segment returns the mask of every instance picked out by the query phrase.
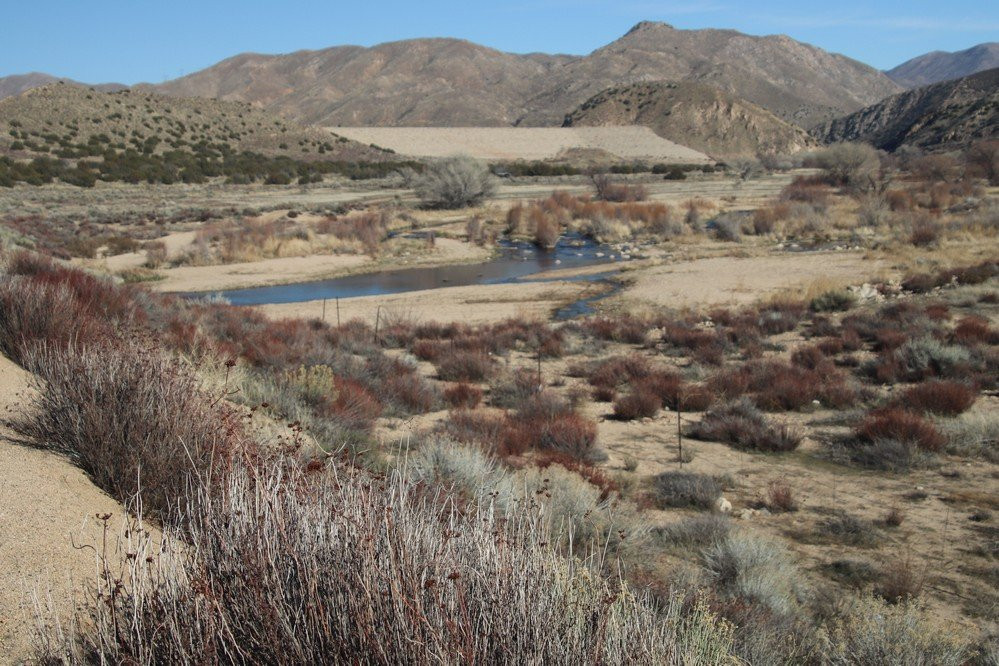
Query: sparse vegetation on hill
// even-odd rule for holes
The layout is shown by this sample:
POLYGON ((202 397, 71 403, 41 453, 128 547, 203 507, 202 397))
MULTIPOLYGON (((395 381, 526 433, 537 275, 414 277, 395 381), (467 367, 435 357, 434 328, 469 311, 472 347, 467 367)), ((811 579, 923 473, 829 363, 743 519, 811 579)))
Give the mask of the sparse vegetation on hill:
POLYGON ((196 183, 222 176, 235 183, 262 181, 271 184, 319 182, 325 174, 338 174, 352 178, 380 177, 406 166, 419 169, 419 164, 394 162, 388 154, 313 128, 306 128, 239 103, 204 100, 185 100, 129 91, 106 93, 74 86, 56 84, 0 101, 0 187, 20 182, 37 185, 57 180, 85 187, 93 186, 97 180, 129 182, 196 183))
POLYGON ((999 130, 999 67, 957 80, 922 87, 895 95, 851 114, 816 127, 811 132, 824 142, 849 141, 862 141, 891 152, 904 147, 932 150, 942 150, 966 148, 976 141, 995 139, 999 130))

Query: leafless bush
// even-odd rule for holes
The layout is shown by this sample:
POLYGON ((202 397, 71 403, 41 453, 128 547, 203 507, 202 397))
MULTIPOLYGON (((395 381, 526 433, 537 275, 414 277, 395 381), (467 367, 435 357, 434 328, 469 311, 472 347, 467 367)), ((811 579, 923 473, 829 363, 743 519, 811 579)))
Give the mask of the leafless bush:
POLYGON ((682 610, 678 599, 655 609, 633 590, 612 588, 595 569, 597 561, 565 557, 552 548, 543 520, 529 506, 508 514, 488 507, 465 514, 445 496, 425 493, 396 474, 375 484, 363 471, 330 469, 307 473, 284 469, 230 475, 216 495, 201 492, 190 500, 179 532, 167 531, 159 553, 147 539, 128 547, 136 555, 120 574, 109 570, 95 581, 96 598, 68 637, 49 636, 49 652, 37 656, 44 661, 99 661, 103 663, 358 663, 458 664, 467 663, 721 663, 730 659, 731 631, 698 607, 682 610))
POLYGON ((436 161, 426 167, 416 182, 416 191, 423 204, 430 207, 453 209, 475 205, 491 195, 495 190, 495 181, 487 166, 468 156, 459 156, 436 161))
POLYGON ((166 515, 180 499, 188 482, 207 483, 216 477, 246 445, 238 414, 203 392, 196 376, 184 365, 157 352, 141 350, 130 345, 107 343, 87 348, 56 349, 35 345, 24 358, 26 367, 37 374, 38 404, 9 422, 12 429, 31 444, 66 454, 92 478, 95 484, 122 502, 140 494, 144 508, 155 515, 166 515))
POLYGON ((877 151, 869 145, 860 143, 845 142, 831 145, 817 155, 817 163, 825 172, 830 181, 838 185, 857 187, 865 186, 874 175, 880 165, 877 151))

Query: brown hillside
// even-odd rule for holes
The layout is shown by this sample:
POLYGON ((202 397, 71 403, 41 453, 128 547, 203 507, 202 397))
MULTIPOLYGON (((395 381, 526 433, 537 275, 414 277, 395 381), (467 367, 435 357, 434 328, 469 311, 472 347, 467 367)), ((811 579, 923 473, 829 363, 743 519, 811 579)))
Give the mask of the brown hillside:
POLYGON ((705 84, 686 81, 642 83, 606 90, 590 99, 567 116, 564 125, 571 126, 646 125, 662 137, 691 147, 716 157, 751 156, 760 153, 793 153, 815 143, 804 130, 786 122, 760 107, 705 84))
POLYGON ((249 102, 301 122, 325 125, 463 126, 558 125, 569 112, 603 89, 639 81, 691 79, 708 82, 773 112, 786 120, 806 127, 861 108, 901 90, 882 73, 861 63, 782 36, 757 37, 726 30, 678 30, 663 23, 641 23, 620 39, 586 56, 505 53, 464 41, 449 39, 421 39, 383 44, 369 48, 348 46, 280 55, 241 54, 188 76, 148 88, 168 95, 222 98, 249 102))

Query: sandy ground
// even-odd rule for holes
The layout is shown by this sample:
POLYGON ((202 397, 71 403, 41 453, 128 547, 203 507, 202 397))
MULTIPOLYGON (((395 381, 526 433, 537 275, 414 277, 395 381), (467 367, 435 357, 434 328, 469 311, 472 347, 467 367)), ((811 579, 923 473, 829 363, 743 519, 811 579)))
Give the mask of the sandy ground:
MULTIPOLYGON (((95 552, 89 548, 78 549, 83 545, 100 546, 103 529, 95 514, 113 514, 109 524, 116 535, 124 515, 123 507, 91 483, 83 472, 61 456, 13 444, 7 438, 8 432, 0 430, 0 580, 0 663, 15 663, 25 656, 31 643, 34 626, 32 592, 49 590, 56 610, 63 618, 69 612, 73 595, 79 591, 79 583, 92 579, 96 571, 95 552)), ((0 357, 0 406, 5 416, 23 407, 28 391, 28 374, 6 358, 0 357)))
MULTIPOLYGON (((373 324, 380 307, 382 316, 401 317, 421 322, 436 321, 447 322, 484 323, 498 321, 511 317, 522 316, 526 318, 545 317, 559 307, 596 291, 598 287, 582 282, 546 282, 536 283, 462 286, 378 296, 360 297, 340 300, 340 318, 344 322, 357 318, 373 324)), ((273 317, 290 317, 321 318, 323 306, 322 300, 305 302, 259 306, 264 313, 273 317)), ((328 300, 326 304, 326 321, 336 323, 335 301, 328 300)))
POLYGON ((665 162, 697 164, 710 163, 711 159, 702 153, 659 137, 646 126, 620 126, 615 127, 543 128, 485 127, 443 128, 411 127, 337 127, 329 129, 339 135, 368 144, 373 143, 401 154, 420 157, 443 157, 460 154, 491 160, 540 160, 554 158, 565 151, 575 149, 603 151, 619 158, 651 160, 665 162))
POLYGON ((756 257, 720 257, 673 263, 631 272, 634 282, 621 292, 620 298, 662 306, 679 308, 712 305, 747 304, 785 290, 800 288, 816 281, 841 282, 845 284, 860 284, 886 267, 883 262, 864 258, 863 253, 840 251, 819 253, 803 253, 756 257))

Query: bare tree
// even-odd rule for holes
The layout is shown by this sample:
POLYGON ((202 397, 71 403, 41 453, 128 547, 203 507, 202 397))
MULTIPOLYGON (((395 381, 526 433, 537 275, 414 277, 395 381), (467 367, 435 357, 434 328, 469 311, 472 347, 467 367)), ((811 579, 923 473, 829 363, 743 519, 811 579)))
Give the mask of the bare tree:
POLYGON ((458 156, 436 161, 427 166, 415 183, 417 193, 424 205, 431 207, 453 209, 476 205, 489 196, 495 191, 495 182, 486 165, 469 156, 458 156))
POLYGON ((870 145, 861 143, 846 142, 831 145, 820 153, 817 157, 817 164, 823 169, 830 180, 839 185, 854 187, 865 187, 880 168, 880 161, 877 151, 870 145))
POLYGON ((981 176, 987 179, 990 185, 999 185, 999 140, 988 140, 979 142, 971 146, 967 152, 966 158, 970 167, 981 176))

